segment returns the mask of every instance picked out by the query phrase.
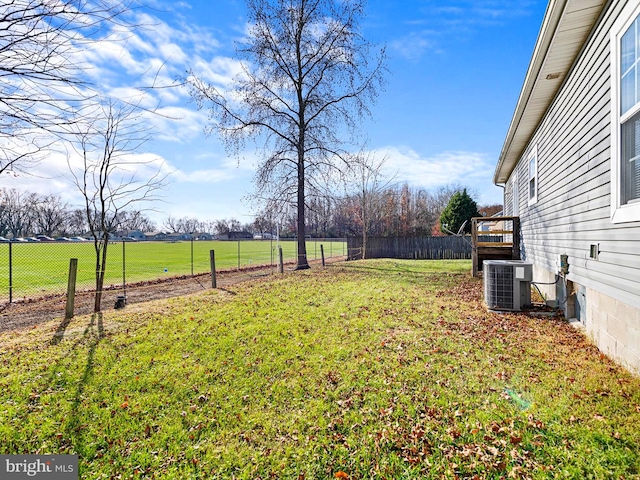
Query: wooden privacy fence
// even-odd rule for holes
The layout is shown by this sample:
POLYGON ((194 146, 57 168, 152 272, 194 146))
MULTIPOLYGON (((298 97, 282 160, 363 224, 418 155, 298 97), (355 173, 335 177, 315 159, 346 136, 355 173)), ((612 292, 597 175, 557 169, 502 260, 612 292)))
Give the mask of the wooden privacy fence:
MULTIPOLYGON (((366 258, 427 259, 471 259, 472 250, 470 237, 448 236, 441 237, 367 237, 366 258)), ((362 259, 362 237, 347 237, 348 260, 362 259)))

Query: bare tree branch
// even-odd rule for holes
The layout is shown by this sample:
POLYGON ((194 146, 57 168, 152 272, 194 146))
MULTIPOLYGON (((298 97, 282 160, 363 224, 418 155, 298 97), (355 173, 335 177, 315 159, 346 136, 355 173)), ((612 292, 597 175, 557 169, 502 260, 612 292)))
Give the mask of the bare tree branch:
POLYGON ((375 63, 370 67, 371 45, 359 34, 359 22, 364 13, 366 0, 246 0, 251 26, 247 41, 238 47, 237 52, 244 69, 227 92, 201 79, 192 71, 186 80, 199 107, 209 107, 212 124, 207 131, 218 133, 233 153, 238 154, 246 141, 264 141, 264 157, 256 175, 256 186, 260 195, 270 198, 272 206, 286 209, 292 204, 297 207, 298 268, 308 268, 305 239, 305 215, 308 197, 321 194, 324 182, 339 165, 350 161, 345 146, 355 139, 361 117, 370 113, 368 107, 375 99, 383 83, 383 76, 386 70, 384 48, 375 58, 375 63))
POLYGON ((109 239, 119 227, 125 211, 134 204, 159 200, 158 193, 166 184, 167 175, 160 167, 153 165, 152 161, 144 161, 134 155, 150 138, 150 133, 140 118, 141 111, 136 105, 119 103, 110 98, 97 108, 90 117, 85 117, 84 122, 75 126, 77 142, 75 146, 76 156, 70 155, 68 159, 68 164, 74 183, 84 199, 84 208, 89 230, 93 238, 96 255, 96 292, 94 312, 100 311, 109 239), (80 165, 76 165, 76 157, 81 159, 80 165))
POLYGON ((25 171, 29 161, 37 161, 38 154, 47 150, 52 140, 35 142, 31 136, 42 137, 43 133, 51 135, 64 135, 70 125, 76 122, 84 106, 84 102, 97 96, 88 75, 88 66, 82 60, 82 51, 99 39, 109 36, 111 26, 126 24, 123 16, 135 6, 135 0, 11 0, 0 3, 0 141, 3 147, 3 153, 0 157, 0 173, 7 170, 25 171), (20 139, 26 135, 28 139, 20 144, 20 139), (6 145, 15 145, 14 149, 6 149, 6 145))

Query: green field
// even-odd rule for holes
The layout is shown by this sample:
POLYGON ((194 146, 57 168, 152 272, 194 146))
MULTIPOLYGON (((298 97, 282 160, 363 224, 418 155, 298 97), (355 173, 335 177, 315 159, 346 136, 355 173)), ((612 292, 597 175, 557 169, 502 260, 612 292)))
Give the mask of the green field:
MULTIPOLYGON (((248 267, 246 266, 277 264, 277 241, 184 241, 175 243, 161 242, 116 242, 109 245, 105 285, 121 285, 124 279, 125 283, 210 272, 210 251, 215 250, 216 270, 248 267)), ((11 260, 9 256, 10 244, 0 244, 0 304, 9 301, 10 291, 13 300, 36 297, 52 293, 63 293, 66 289, 70 258, 78 258, 78 289, 92 288, 95 281, 95 254, 92 242, 82 243, 32 243, 11 245, 11 260)), ((308 240, 307 245, 308 260, 321 258, 320 245, 324 245, 326 257, 346 255, 346 243, 342 240, 308 240)), ((296 241, 281 241, 285 262, 296 259, 296 241)))

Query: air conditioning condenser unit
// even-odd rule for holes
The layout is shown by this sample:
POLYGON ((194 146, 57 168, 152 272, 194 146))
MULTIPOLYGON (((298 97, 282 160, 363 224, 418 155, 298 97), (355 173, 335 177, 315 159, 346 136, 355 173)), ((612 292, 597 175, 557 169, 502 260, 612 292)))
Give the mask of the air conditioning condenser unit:
POLYGON ((524 261, 516 260, 484 260, 483 265, 484 298, 487 306, 490 310, 520 311, 526 306, 531 305, 531 294, 532 264, 524 261))

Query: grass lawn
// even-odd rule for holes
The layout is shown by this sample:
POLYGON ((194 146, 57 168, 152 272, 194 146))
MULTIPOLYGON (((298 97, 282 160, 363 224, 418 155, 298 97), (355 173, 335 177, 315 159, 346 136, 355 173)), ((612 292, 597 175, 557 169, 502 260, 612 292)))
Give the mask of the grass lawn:
MULTIPOLYGON (((210 272, 210 249, 215 251, 217 270, 278 263, 278 254, 275 241, 184 241, 175 243, 163 242, 124 242, 116 242, 109 245, 105 284, 123 284, 123 256, 126 281, 130 283, 161 278, 210 272)), ((70 258, 78 258, 78 288, 95 288, 95 250, 92 242, 80 243, 53 243, 12 244, 12 274, 13 298, 34 297, 49 293, 66 293, 70 258)), ((346 255, 346 242, 339 240, 308 240, 307 245, 307 255, 309 260, 321 259, 320 244, 324 245, 325 257, 346 255)), ((0 243, 0 303, 9 300, 9 244, 0 243)), ((297 252, 296 241, 280 241, 285 261, 295 259, 297 252)))
POLYGON ((578 332, 563 321, 487 313, 480 301, 481 282, 469 276, 469 261, 404 261, 379 260, 347 263, 280 276, 188 297, 134 306, 93 317, 79 317, 64 327, 53 321, 30 330, 0 335, 0 454, 78 453, 81 478, 323 479, 522 478, 638 478, 640 474, 640 381, 607 359, 578 332))

